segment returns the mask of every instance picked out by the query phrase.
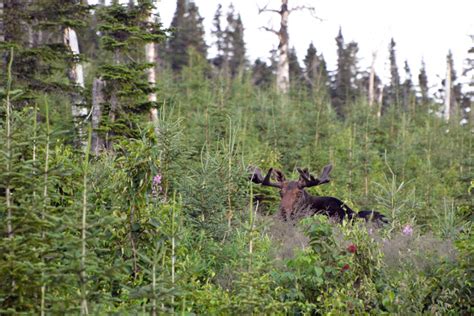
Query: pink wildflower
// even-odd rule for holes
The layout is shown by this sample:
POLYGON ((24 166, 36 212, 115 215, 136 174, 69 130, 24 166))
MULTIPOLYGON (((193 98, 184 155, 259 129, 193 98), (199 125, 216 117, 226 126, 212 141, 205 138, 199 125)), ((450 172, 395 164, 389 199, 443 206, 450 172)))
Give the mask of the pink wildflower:
POLYGON ((410 225, 408 224, 404 226, 402 231, 403 235, 407 236, 411 236, 413 233, 413 227, 410 225))
POLYGON ((156 197, 159 194, 157 193, 162 191, 161 183, 162 181, 162 175, 158 173, 158 174, 153 177, 152 184, 152 195, 156 197))

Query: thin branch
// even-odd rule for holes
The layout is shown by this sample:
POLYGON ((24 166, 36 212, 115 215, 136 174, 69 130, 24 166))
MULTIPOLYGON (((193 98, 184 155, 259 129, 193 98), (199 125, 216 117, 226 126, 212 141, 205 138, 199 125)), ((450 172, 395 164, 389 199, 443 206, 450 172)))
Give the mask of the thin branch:
POLYGON ((277 35, 279 35, 279 32, 273 29, 268 27, 262 26, 263 27, 259 27, 262 29, 269 32, 273 33, 277 35))
POLYGON ((322 22, 324 20, 316 15, 316 11, 315 7, 304 5, 300 5, 302 6, 297 6, 289 10, 289 13, 291 13, 295 11, 300 11, 305 10, 309 11, 312 17, 322 22))
POLYGON ((268 9, 268 4, 267 4, 262 8, 261 8, 257 6, 258 10, 259 15, 260 14, 266 12, 271 12, 281 14, 281 11, 280 10, 272 9, 268 9))

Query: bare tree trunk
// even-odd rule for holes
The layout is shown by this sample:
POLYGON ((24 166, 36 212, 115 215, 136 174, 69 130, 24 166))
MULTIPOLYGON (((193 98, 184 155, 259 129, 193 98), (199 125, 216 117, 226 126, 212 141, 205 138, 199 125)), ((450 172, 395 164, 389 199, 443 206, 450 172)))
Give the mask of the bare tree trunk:
POLYGON ((0 0, 0 42, 4 42, 5 41, 4 20, 4 0, 0 0))
POLYGON ((94 155, 98 155, 105 147, 104 141, 98 132, 100 125, 102 114, 102 105, 105 101, 103 90, 105 86, 105 84, 103 80, 99 78, 95 78, 93 82, 92 95, 92 108, 91 121, 92 125, 91 146, 91 151, 94 155))
POLYGON ((375 50, 372 54, 372 60, 370 73, 369 82, 369 97, 368 95, 369 103, 369 107, 372 107, 375 100, 375 64, 377 52, 375 50))
POLYGON ((384 92, 383 91, 383 87, 378 96, 378 107, 377 116, 379 119, 382 115, 383 99, 384 92))
MULTIPOLYGON (((145 50, 146 56, 146 61, 153 64, 153 66, 147 69, 147 73, 148 81, 151 87, 155 89, 156 81, 156 47, 155 43, 151 42, 146 44, 145 50)), ((150 120, 154 123, 156 132, 158 132, 158 109, 154 106, 150 108, 150 120)), ((157 99, 156 91, 155 93, 154 91, 148 94, 148 101, 152 103, 156 103, 157 99)), ((148 23, 154 23, 154 19, 151 11, 148 18, 148 23)))
POLYGON ((259 9, 259 13, 265 12, 269 12, 278 13, 280 16, 280 28, 278 31, 272 28, 262 27, 267 31, 271 32, 278 36, 279 40, 279 44, 278 48, 279 54, 279 58, 277 66, 277 70, 276 87, 277 91, 281 93, 288 93, 290 85, 289 80, 289 44, 288 23, 290 11, 288 8, 288 0, 282 0, 282 2, 280 10, 269 9, 265 6, 263 9, 259 9))
POLYGON ((447 61, 447 70, 445 84, 445 100, 444 116, 446 121, 449 121, 450 117, 451 109, 451 97, 452 83, 451 72, 452 72, 450 60, 448 56, 447 61))
MULTIPOLYGON (((71 108, 73 120, 77 134, 76 143, 83 149, 85 149, 87 145, 85 134, 82 124, 82 120, 87 116, 87 109, 84 104, 84 98, 79 94, 74 94, 71 108)), ((84 90, 84 80, 83 67, 81 63, 75 61, 69 70, 69 77, 72 83, 77 87, 84 90)), ((72 28, 66 27, 63 36, 64 43, 75 56, 80 55, 78 40, 76 32, 72 28)))
POLYGON ((280 42, 279 45, 279 56, 277 72, 277 89, 279 92, 286 93, 289 91, 290 84, 289 79, 289 45, 288 22, 289 15, 288 4, 288 0, 282 0, 281 10, 280 12, 281 20, 279 34, 278 34, 280 42))
MULTIPOLYGON (((110 108, 108 116, 109 124, 111 125, 115 122, 118 110, 119 110, 119 100, 117 96, 116 89, 112 89, 109 100, 110 106, 110 108)), ((107 149, 112 149, 112 141, 111 136, 113 135, 113 131, 109 130, 106 135, 105 144, 107 149)), ((114 64, 117 64, 116 65, 120 64, 120 57, 118 49, 116 49, 114 53, 114 64)))

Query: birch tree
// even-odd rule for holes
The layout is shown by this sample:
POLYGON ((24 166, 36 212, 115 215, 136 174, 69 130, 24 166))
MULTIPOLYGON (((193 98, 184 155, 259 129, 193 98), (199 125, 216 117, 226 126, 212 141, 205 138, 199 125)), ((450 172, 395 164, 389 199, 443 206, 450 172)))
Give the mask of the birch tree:
MULTIPOLYGON (((148 102, 154 105, 157 101, 157 96, 154 90, 156 83, 156 69, 155 65, 156 61, 156 42, 148 42, 145 46, 145 50, 146 60, 148 64, 149 62, 152 66, 147 69, 147 74, 148 82, 152 90, 148 95, 148 102)), ((155 131, 158 132, 158 111, 155 105, 150 108, 150 120, 154 123, 155 127, 155 131)), ((154 16, 152 10, 150 9, 147 22, 151 25, 155 24, 154 16)))
MULTIPOLYGON (((83 91, 85 87, 83 65, 80 63, 79 58, 80 53, 78 39, 76 31, 70 27, 65 27, 63 33, 63 40, 65 45, 73 55, 74 60, 69 69, 68 74, 70 80, 73 85, 83 91)), ((84 149, 86 146, 85 134, 82 121, 87 115, 88 111, 81 93, 75 93, 72 98, 71 111, 77 137, 76 138, 77 145, 84 149)))

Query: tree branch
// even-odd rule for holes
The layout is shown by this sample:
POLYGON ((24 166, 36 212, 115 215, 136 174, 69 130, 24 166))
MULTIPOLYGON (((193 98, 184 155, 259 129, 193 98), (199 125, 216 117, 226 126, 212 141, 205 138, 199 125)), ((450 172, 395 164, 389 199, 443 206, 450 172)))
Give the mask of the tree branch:
POLYGON ((305 10, 309 11, 312 17, 322 22, 324 20, 316 15, 316 11, 315 7, 303 5, 300 6, 297 6, 289 10, 289 13, 291 13, 295 11, 300 11, 305 10))
POLYGON ((274 9, 268 9, 268 4, 267 4, 262 8, 261 8, 257 6, 258 8, 258 13, 260 14, 266 12, 271 12, 281 14, 281 11, 274 9))
POLYGON ((268 27, 262 26, 263 27, 259 27, 262 29, 269 32, 273 33, 277 35, 279 35, 279 32, 273 29, 268 27))

